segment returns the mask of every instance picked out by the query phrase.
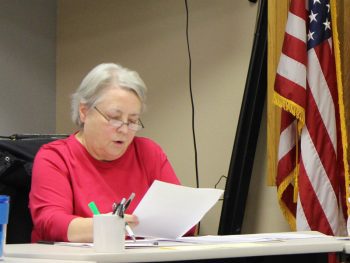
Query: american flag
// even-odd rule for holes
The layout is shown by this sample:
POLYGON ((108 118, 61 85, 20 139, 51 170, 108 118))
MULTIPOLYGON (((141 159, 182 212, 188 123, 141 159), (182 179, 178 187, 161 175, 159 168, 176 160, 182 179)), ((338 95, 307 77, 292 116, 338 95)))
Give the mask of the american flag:
POLYGON ((332 36, 331 13, 329 0, 291 0, 282 52, 277 71, 275 83, 274 103, 282 108, 281 117, 281 128, 278 155, 278 164, 276 182, 281 209, 293 229, 300 231, 309 230, 315 230, 330 235, 345 235, 347 212, 344 167, 342 134, 338 92, 332 36))

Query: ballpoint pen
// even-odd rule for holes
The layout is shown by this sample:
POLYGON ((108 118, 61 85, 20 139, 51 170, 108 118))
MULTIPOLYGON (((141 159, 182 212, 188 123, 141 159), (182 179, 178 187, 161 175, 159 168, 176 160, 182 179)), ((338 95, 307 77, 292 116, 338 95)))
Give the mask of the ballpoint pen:
POLYGON ((125 204, 124 210, 126 210, 130 204, 133 199, 134 199, 135 195, 134 191, 133 194, 132 192, 125 204))
POLYGON ((129 223, 125 222, 125 228, 129 236, 132 238, 134 242, 136 242, 136 238, 131 228, 128 224, 129 223))
POLYGON ((112 214, 117 214, 119 213, 119 209, 122 209, 120 208, 123 203, 125 202, 125 198, 124 197, 120 203, 118 203, 118 204, 114 202, 112 206, 112 210, 113 210, 112 214))
POLYGON ((124 216, 124 205, 126 200, 124 197, 119 204, 118 204, 116 209, 115 210, 115 214, 116 214, 123 218, 124 216))
MULTIPOLYGON (((113 206, 113 210, 112 214, 117 214, 119 217, 124 218, 124 213, 127 208, 128 207, 135 196, 135 193, 132 193, 128 199, 127 201, 124 197, 119 204, 114 203, 113 206)), ((128 224, 129 223, 125 222, 125 229, 129 237, 130 236, 133 240, 135 242, 136 242, 136 238, 131 228, 128 224)))
POLYGON ((117 211, 120 205, 120 203, 116 204, 118 203, 113 203, 112 208, 112 214, 116 214, 117 211))

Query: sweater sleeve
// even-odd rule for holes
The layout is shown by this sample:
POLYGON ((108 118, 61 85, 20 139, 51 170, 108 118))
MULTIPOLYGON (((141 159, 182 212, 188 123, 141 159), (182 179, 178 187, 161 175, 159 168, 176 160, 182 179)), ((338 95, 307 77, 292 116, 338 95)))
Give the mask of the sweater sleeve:
POLYGON ((64 159, 59 152, 44 146, 37 154, 34 161, 32 175, 32 181, 29 204, 34 226, 32 237, 32 242, 36 242, 40 239, 44 240, 61 241, 68 241, 67 236, 67 231, 69 223, 77 216, 73 215, 73 195, 67 170, 64 159))

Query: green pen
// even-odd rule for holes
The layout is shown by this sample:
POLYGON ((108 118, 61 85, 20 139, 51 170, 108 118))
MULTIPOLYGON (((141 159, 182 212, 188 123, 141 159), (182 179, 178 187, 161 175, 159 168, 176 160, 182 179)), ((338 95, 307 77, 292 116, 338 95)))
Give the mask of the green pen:
POLYGON ((94 215, 96 215, 100 214, 100 213, 95 203, 93 201, 88 204, 88 205, 94 215))

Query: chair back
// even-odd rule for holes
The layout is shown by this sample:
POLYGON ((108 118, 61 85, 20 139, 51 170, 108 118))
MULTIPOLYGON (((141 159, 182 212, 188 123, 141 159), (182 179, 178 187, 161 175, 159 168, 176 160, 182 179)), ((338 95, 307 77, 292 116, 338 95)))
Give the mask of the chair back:
POLYGON ((6 243, 10 244, 23 243, 31 243, 31 234, 33 225, 28 205, 29 201, 29 195, 31 184, 31 174, 34 157, 41 146, 56 139, 65 137, 68 135, 16 135, 18 134, 7 137, 1 136, 0 139, 0 194, 10 196, 10 202, 9 221, 7 226, 6 243))

